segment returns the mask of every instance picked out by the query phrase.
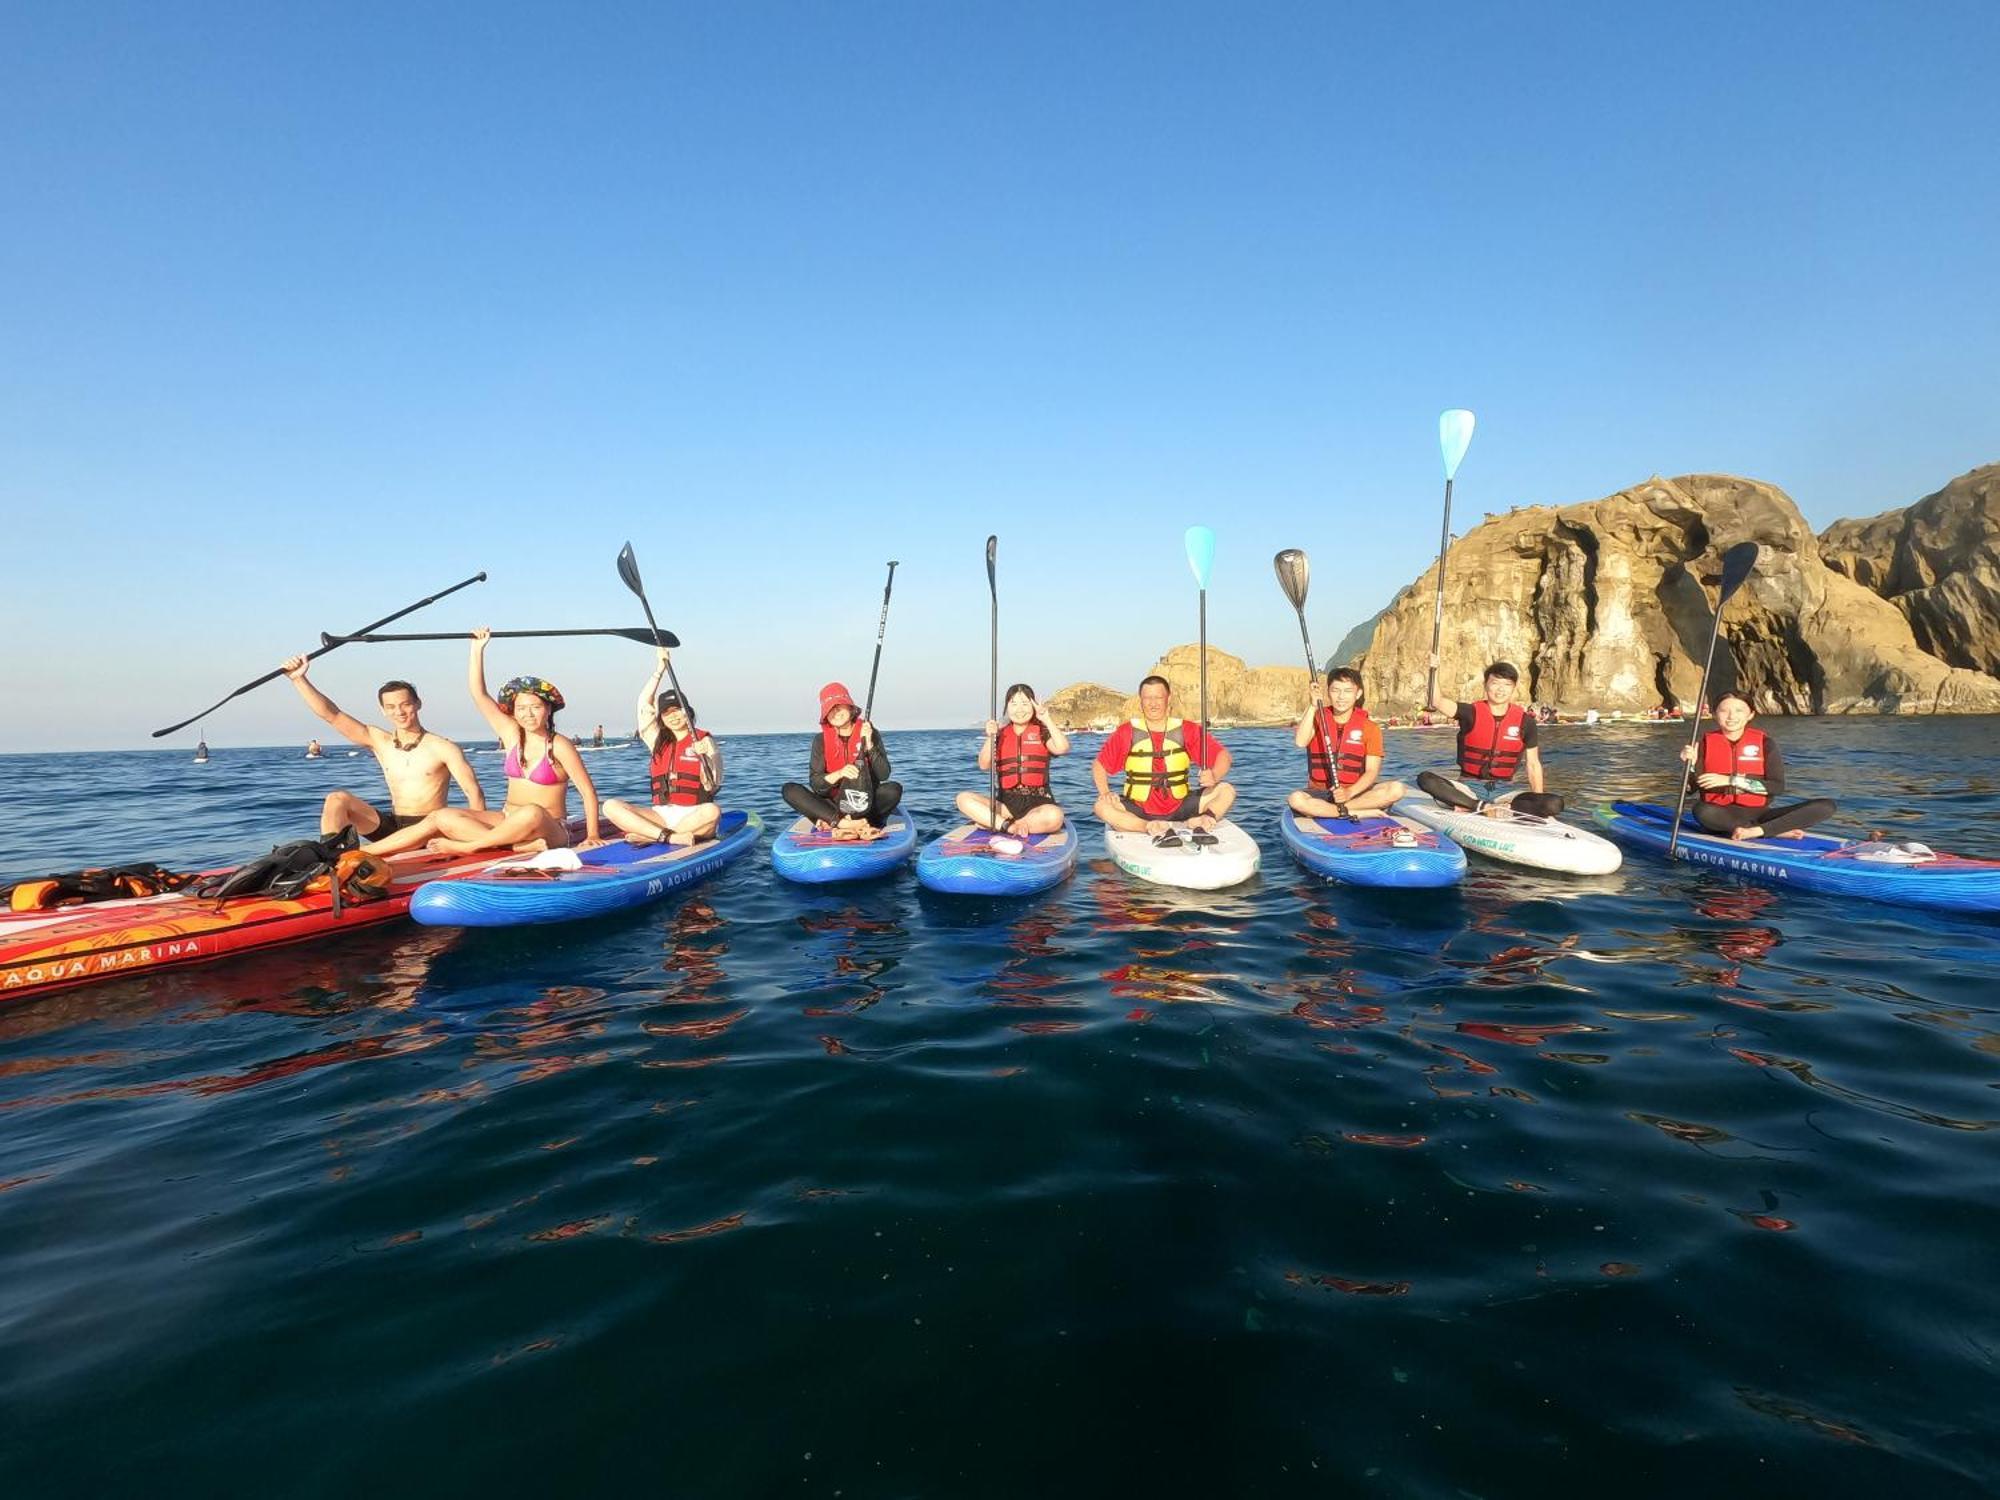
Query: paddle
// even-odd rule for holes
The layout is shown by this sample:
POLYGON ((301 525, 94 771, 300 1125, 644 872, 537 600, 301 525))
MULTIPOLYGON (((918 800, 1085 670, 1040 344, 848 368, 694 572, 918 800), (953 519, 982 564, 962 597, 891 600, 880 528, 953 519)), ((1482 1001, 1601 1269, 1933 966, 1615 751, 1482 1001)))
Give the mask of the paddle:
MULTIPOLYGON (((1281 588, 1297 613, 1307 665, 1309 702, 1313 700, 1313 691, 1319 680, 1304 610, 1309 586, 1309 559, 1303 549, 1287 548, 1274 555, 1273 566, 1281 588)), ((1330 797, 1337 780, 1332 744, 1327 734, 1325 719, 1314 705, 1314 711, 1323 753, 1328 767, 1330 797)), ((1335 802, 1341 816, 1351 820, 1353 816, 1344 804, 1335 802)))
MULTIPOLYGON (((1212 530, 1204 526, 1194 526, 1187 529, 1184 538, 1187 559, 1198 585, 1199 597, 1199 713, 1198 726, 1205 753, 1207 740, 1206 607, 1206 593, 1212 568, 1215 540, 1212 530)), ((1198 845, 1219 842, 1212 833, 1197 833, 1192 836, 1198 845)), ((1206 785, 1205 773, 1198 784, 1206 785)))
MULTIPOLYGON (((996 561, 998 536, 990 534, 986 543, 985 556, 990 598, 990 675, 989 720, 997 723, 999 715, 998 678, 998 618, 996 561)), ((1000 806, 998 795, 998 742, 997 733, 990 757, 989 796, 989 832, 997 833, 999 828, 1000 806)))
POLYGON ((895 568, 899 565, 895 559, 887 563, 888 573, 878 625, 878 634, 862 714, 863 722, 872 722, 872 704, 886 631, 886 620, 889 610, 895 568))
POLYGON ((1452 409, 1442 413, 1439 420, 1440 444, 1445 473, 1445 492, 1433 616, 1433 630, 1426 698, 1426 708, 1436 700, 1440 662, 1441 629, 1447 553, 1450 540, 1450 518, 1454 477, 1471 440, 1475 424, 1474 414, 1468 410, 1452 409))
MULTIPOLYGON (((151 737, 163 737, 201 719, 230 701, 285 674, 281 666, 236 689, 202 711, 167 727, 153 731, 151 737)), ((463 588, 485 580, 488 575, 482 571, 459 583, 431 595, 363 627, 356 635, 370 632, 431 604, 463 588)), ((334 642, 308 653, 307 660, 313 660, 334 649, 338 642, 334 642)))
MULTIPOLYGON (((670 638, 673 646, 679 646, 679 641, 660 631, 646 595, 631 544, 627 540, 618 555, 616 565, 621 580, 639 599, 651 630, 653 644, 662 649, 666 649, 670 638)), ((675 694, 680 700, 692 729, 696 722, 695 713, 681 689, 676 672, 669 657, 666 664, 670 682, 675 694)))
MULTIPOLYGON (((613 636, 644 644, 654 644, 656 639, 671 647, 681 644, 672 632, 655 633, 652 629, 635 627, 625 628, 607 627, 530 630, 497 630, 488 632, 491 638, 534 638, 588 636, 613 636)), ((321 639, 327 650, 340 644, 438 641, 470 639, 470 631, 434 633, 363 633, 340 635, 322 632, 321 639)))
POLYGON ((1695 764, 1694 753, 1700 737, 1703 708, 1707 701, 1709 680, 1723 607, 1754 569, 1759 555, 1758 544, 1744 541, 1728 549, 1723 555, 1718 597, 1705 659, 1689 745, 1689 774, 1683 776, 1670 835, 1669 858, 1675 857, 1683 812, 1695 764))

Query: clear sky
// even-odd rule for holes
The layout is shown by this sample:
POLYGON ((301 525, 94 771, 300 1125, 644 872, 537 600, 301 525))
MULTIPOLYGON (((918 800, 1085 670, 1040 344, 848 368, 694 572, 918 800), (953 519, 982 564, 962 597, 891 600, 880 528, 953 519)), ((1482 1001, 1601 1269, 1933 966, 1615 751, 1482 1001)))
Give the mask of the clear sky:
MULTIPOLYGON (((703 718, 724 731, 807 725, 820 680, 865 681, 886 560, 901 560, 877 710, 884 727, 972 722, 988 695, 984 536, 999 533, 1003 680, 1127 682, 1196 624, 1182 528, 1216 528, 1210 640, 1257 663, 1297 660, 1297 630, 1269 569, 1278 547, 1310 549, 1315 642, 1323 651, 1426 566, 1437 542, 1437 412, 1463 404, 1480 416, 1457 514, 1597 497, 1657 472, 1736 471, 1786 487, 1814 524, 1905 504, 2000 453, 2000 154, 2000 6, 1981 0, 1902 5, 1148 4, 101 4, 0 6, 0 625, 10 690, 0 750, 129 746, 303 646, 486 568, 492 579, 397 628, 637 624, 612 562, 629 537, 703 718)), ((496 644, 494 677, 539 670, 571 695, 570 730, 622 721, 649 654, 617 642, 496 644)), ((470 730, 458 646, 347 647, 315 676, 364 711, 382 677, 416 677, 439 729, 470 730)), ((316 726, 281 682, 207 721, 213 744, 303 741, 316 726)))

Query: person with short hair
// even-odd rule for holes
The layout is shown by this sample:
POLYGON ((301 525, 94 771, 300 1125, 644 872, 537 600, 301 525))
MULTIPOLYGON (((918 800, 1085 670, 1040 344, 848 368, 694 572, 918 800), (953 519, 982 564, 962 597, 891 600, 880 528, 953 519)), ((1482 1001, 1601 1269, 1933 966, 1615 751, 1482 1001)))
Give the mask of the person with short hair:
POLYGON ((1740 841, 1769 837, 1800 837, 1804 830, 1835 814, 1838 805, 1831 799, 1816 798, 1775 809, 1770 803, 1784 792, 1785 772, 1776 740, 1749 724, 1756 712, 1744 693, 1730 689, 1714 699, 1713 712, 1718 727, 1702 732, 1696 749, 1682 745, 1679 759, 1689 764, 1694 817, 1704 830, 1740 841))
MULTIPOLYGON (((1500 659, 1488 664, 1483 675, 1484 698, 1476 702, 1456 702, 1437 688, 1431 696, 1429 708, 1456 721, 1458 731, 1457 750, 1458 771, 1467 783, 1485 783, 1488 795, 1479 801, 1479 811, 1492 816, 1506 816, 1514 808, 1552 817, 1562 812, 1563 799, 1546 792, 1535 717, 1514 700, 1520 673, 1512 663, 1500 659), (1524 768, 1529 794, 1494 795, 1499 785, 1510 782, 1524 768)), ((1435 670, 1439 661, 1433 656, 1431 664, 1435 670)))
POLYGON ((1171 715, 1172 688, 1163 676, 1148 675, 1138 688, 1140 715, 1119 725, 1108 737, 1091 764, 1098 795, 1093 811, 1108 827, 1127 832, 1147 832, 1157 840, 1175 838, 1172 823, 1185 822, 1201 842, 1213 837, 1212 830, 1233 806, 1237 789, 1226 780, 1233 760, 1228 750, 1202 727, 1171 715), (1122 773, 1122 787, 1114 795, 1108 778, 1122 773))
POLYGON ((604 817, 627 834, 629 840, 640 844, 661 842, 684 845, 714 837, 722 814, 716 795, 723 779, 721 750, 711 735, 693 726, 691 710, 676 689, 659 690, 669 668, 670 652, 661 646, 656 669, 643 687, 635 710, 637 734, 651 752, 649 771, 652 805, 643 807, 616 798, 603 802, 604 817))
POLYGON ((1386 808, 1408 792, 1401 781, 1379 779, 1385 750, 1381 729, 1363 707, 1364 692, 1361 674, 1351 667, 1337 666, 1327 669, 1323 682, 1314 685, 1311 701, 1295 727, 1294 741, 1307 755, 1307 785, 1289 794, 1288 806, 1294 811, 1313 818, 1345 817, 1386 808), (1332 752, 1332 768, 1329 772, 1328 751, 1332 752))
POLYGON ((389 812, 384 812, 351 790, 329 792, 322 803, 320 834, 334 834, 349 826, 364 841, 384 837, 415 824, 447 804, 448 783, 456 781, 471 809, 482 812, 486 806, 482 789, 462 749, 453 742, 424 728, 420 720, 422 704, 415 688, 405 680, 386 681, 378 691, 378 704, 390 728, 365 724, 344 712, 308 678, 309 657, 297 654, 283 663, 282 669, 313 713, 349 741, 371 752, 379 763, 389 792, 389 812))

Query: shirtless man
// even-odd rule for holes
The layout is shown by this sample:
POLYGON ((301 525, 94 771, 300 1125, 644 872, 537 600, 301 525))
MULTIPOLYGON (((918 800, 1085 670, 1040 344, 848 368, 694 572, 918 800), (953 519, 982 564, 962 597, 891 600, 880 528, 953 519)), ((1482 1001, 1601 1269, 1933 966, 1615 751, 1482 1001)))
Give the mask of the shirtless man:
POLYGON ((420 722, 421 701, 411 683, 399 680, 385 683, 378 692, 378 702, 392 729, 364 724, 343 711, 307 679, 308 657, 301 655, 287 660, 282 667, 314 714, 355 745, 370 750, 377 758, 389 790, 391 811, 384 813, 351 791, 339 790, 328 794, 322 807, 321 834, 331 834, 351 825, 362 839, 377 840, 414 823, 447 804, 447 779, 457 782, 471 809, 484 811, 486 804, 480 785, 462 750, 454 742, 425 730, 420 722))

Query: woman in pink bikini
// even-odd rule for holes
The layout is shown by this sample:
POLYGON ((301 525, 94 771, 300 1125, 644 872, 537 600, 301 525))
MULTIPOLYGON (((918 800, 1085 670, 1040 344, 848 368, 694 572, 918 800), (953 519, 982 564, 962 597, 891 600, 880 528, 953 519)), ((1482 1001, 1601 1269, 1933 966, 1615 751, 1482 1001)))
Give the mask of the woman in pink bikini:
POLYGON ((472 633, 467 683, 475 705, 493 729, 505 751, 506 801, 499 811, 445 808, 367 848, 382 855, 423 846, 440 851, 463 852, 510 847, 526 853, 570 844, 565 811, 568 785, 575 783, 583 803, 586 837, 575 847, 592 848, 603 842, 599 834, 599 801, 593 784, 572 740, 555 732, 554 717, 565 704, 561 692, 543 678, 515 677, 504 684, 497 701, 486 689, 484 655, 490 633, 484 626, 472 633))

